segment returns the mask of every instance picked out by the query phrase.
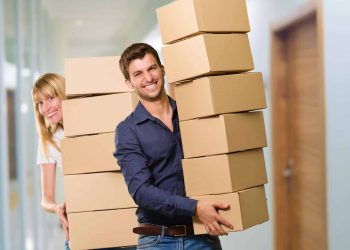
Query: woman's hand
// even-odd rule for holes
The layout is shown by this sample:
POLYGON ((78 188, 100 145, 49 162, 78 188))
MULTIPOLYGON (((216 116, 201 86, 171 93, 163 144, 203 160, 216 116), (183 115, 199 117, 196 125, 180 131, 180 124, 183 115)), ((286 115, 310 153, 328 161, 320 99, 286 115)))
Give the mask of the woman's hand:
POLYGON ((57 204, 55 200, 55 187, 56 171, 56 167, 55 163, 48 163, 46 164, 41 164, 41 177, 42 197, 41 204, 43 208, 47 211, 52 213, 56 213, 63 228, 67 240, 69 240, 69 226, 67 216, 65 203, 57 204))
POLYGON ((66 238, 69 242, 69 226, 67 217, 66 208, 66 204, 64 203, 60 204, 57 204, 56 207, 55 211, 59 218, 61 224, 65 233, 66 237, 66 238))

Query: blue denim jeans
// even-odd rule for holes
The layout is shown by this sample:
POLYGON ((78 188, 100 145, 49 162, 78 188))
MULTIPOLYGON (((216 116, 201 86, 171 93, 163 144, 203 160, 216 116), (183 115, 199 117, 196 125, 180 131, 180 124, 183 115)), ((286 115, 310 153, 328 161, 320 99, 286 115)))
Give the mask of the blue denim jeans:
POLYGON ((148 236, 140 235, 139 237, 137 249, 140 250, 200 250, 222 250, 220 241, 218 237, 207 235, 197 235, 181 237, 169 236, 148 236))
POLYGON ((99 249, 100 250, 136 250, 136 247, 115 247, 111 248, 107 248, 99 249))
POLYGON ((108 248, 98 249, 101 250, 136 250, 136 247, 116 247, 112 248, 108 248))
POLYGON ((65 250, 70 250, 69 243, 69 241, 65 241, 65 250))

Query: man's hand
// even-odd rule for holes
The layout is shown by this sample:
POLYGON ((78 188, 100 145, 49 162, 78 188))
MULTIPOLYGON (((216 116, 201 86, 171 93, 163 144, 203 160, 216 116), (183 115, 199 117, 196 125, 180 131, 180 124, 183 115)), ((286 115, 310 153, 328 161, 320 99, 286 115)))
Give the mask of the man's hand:
POLYGON ((217 210, 224 210, 229 208, 229 204, 225 203, 200 200, 197 204, 196 209, 196 215, 199 220, 203 223, 209 235, 216 236, 228 235, 227 234, 227 232, 221 227, 221 223, 222 224, 229 228, 233 229, 233 225, 227 220, 223 217, 219 215, 217 210))

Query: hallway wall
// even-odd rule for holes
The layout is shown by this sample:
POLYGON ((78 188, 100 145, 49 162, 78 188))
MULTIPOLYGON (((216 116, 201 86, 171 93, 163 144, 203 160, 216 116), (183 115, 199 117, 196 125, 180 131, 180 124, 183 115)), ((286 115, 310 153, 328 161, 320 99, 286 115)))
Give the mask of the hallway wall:
POLYGON ((325 76, 326 110, 327 123, 326 121, 327 159, 328 199, 328 237, 330 250, 344 250, 349 248, 350 242, 349 234, 350 230, 350 218, 349 214, 350 208, 350 136, 350 97, 349 99, 350 91, 350 31, 349 27, 350 21, 350 2, 345 0, 323 0, 324 18, 324 26, 325 76))

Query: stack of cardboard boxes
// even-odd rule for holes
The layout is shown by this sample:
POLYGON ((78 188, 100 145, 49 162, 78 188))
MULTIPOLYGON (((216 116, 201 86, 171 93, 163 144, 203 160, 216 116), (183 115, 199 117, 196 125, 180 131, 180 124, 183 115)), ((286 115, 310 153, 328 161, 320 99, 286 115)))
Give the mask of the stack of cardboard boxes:
MULTIPOLYGON (((264 187, 267 180, 264 158, 262 148, 266 146, 266 139, 263 116, 262 112, 257 110, 266 108, 266 103, 261 73, 247 72, 254 68, 248 37, 246 33, 250 30, 245 0, 178 0, 156 10, 163 42, 165 45, 162 49, 168 81, 175 84, 175 94, 177 102, 184 156, 183 166, 186 194, 191 197, 198 200, 205 199, 230 203, 230 209, 218 212, 234 224, 234 229, 224 228, 228 231, 242 230, 268 220, 267 202, 264 187)), ((194 229, 196 234, 206 233, 204 226, 194 218, 194 229)))
POLYGON ((137 219, 135 214, 136 206, 129 194, 124 180, 113 154, 115 148, 114 141, 114 131, 117 124, 126 118, 134 109, 138 101, 137 95, 124 85, 124 79, 118 67, 119 57, 106 57, 67 59, 65 63, 66 93, 68 99, 63 101, 64 131, 65 138, 61 141, 61 148, 64 179, 64 192, 69 224, 70 240, 71 249, 89 249, 136 245, 137 237, 132 231, 133 227, 137 226, 137 219))

